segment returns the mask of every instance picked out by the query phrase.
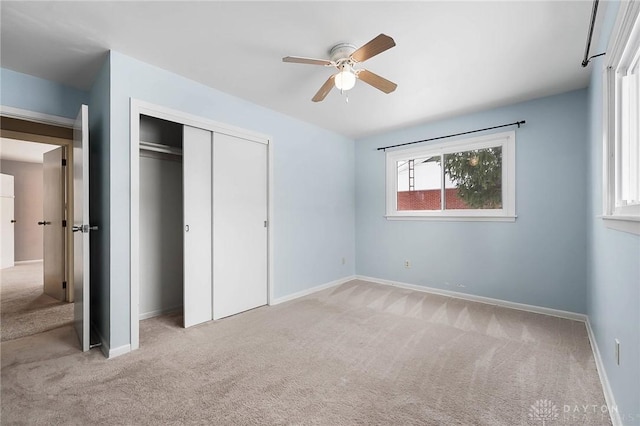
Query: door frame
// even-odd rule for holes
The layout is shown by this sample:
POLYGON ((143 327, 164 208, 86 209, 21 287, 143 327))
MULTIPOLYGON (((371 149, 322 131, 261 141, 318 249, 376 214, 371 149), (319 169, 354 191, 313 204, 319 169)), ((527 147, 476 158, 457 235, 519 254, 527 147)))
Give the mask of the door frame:
POLYGON ((273 196, 273 140, 267 135, 232 126, 195 115, 133 98, 130 99, 130 245, 130 350, 139 349, 139 302, 140 280, 139 247, 140 195, 139 191, 140 177, 140 157, 139 153, 140 125, 140 115, 145 115, 185 125, 241 138, 267 145, 267 224, 267 305, 271 305, 272 300, 273 264, 274 233, 273 214, 274 209, 273 196))
MULTIPOLYGON (((67 162, 66 170, 64 171, 65 177, 65 190, 67 206, 67 225, 65 235, 65 270, 64 272, 67 284, 66 293, 66 302, 74 302, 73 257, 73 239, 71 222, 68 217, 73 211, 73 167, 68 166, 73 163, 73 140, 69 140, 57 137, 33 134, 0 129, 2 137, 6 137, 27 142, 34 142, 58 146, 62 146, 64 149, 63 155, 67 162)), ((30 122, 55 126, 73 129, 74 123, 73 119, 38 112, 0 105, 0 116, 8 118, 12 118, 30 122)))

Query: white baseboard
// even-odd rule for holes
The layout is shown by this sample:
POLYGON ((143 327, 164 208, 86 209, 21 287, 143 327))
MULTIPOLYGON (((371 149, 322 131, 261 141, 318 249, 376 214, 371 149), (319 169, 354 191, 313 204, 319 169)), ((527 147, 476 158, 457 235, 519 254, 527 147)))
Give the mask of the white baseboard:
POLYGON ((131 352, 131 346, 130 344, 126 344, 121 346, 114 349, 108 349, 108 353, 107 358, 111 359, 125 354, 131 352))
POLYGON ((119 347, 112 349, 110 347, 106 340, 97 329, 94 329, 100 340, 101 344, 100 349, 104 356, 109 359, 131 352, 131 345, 129 344, 123 345, 119 347))
POLYGON ((182 309, 183 307, 181 304, 180 306, 176 306, 169 308, 155 310, 148 312, 139 314, 139 320, 143 320, 166 314, 172 313, 182 309))
POLYGON ((386 285, 429 293, 466 300, 530 312, 548 315, 578 321, 586 322, 587 316, 583 314, 560 310, 508 301, 458 292, 411 284, 387 280, 364 276, 356 275, 355 279, 386 285))
POLYGON ((43 259, 36 259, 32 260, 28 260, 18 261, 14 261, 15 265, 29 264, 38 263, 42 263, 43 261, 43 259))
POLYGON ((587 316, 586 324, 587 330, 593 353, 598 373, 602 386, 605 399, 613 426, 623 426, 623 423, 616 405, 615 400, 606 372, 595 337, 594 333, 589 320, 587 316))
POLYGON ((337 280, 333 281, 323 284, 304 290, 285 296, 271 300, 269 304, 271 305, 275 305, 295 299, 320 291, 336 286, 343 284, 356 278, 357 277, 353 276, 344 277, 337 280))

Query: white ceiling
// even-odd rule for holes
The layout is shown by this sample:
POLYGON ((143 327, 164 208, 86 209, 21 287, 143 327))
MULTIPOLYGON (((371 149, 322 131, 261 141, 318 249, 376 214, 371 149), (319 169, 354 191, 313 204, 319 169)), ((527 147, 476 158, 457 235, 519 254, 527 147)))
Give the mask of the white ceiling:
POLYGON ((38 143, 4 138, 0 138, 0 159, 33 163, 43 163, 43 154, 51 150, 58 148, 58 146, 49 144, 38 143))
POLYGON ((255 103, 354 138, 414 124, 586 87, 590 71, 581 67, 592 4, 588 1, 476 1, 380 2, 347 1, 173 2, 1 2, 1 66, 88 90, 107 50, 114 50, 255 103), (361 46, 381 32, 394 37, 397 46, 365 62, 362 66, 398 84, 396 92, 386 95, 360 81, 350 93, 348 104, 335 88, 321 104, 310 100, 332 71, 321 66, 282 63, 281 58, 288 55, 327 58, 330 47, 342 41, 361 46))

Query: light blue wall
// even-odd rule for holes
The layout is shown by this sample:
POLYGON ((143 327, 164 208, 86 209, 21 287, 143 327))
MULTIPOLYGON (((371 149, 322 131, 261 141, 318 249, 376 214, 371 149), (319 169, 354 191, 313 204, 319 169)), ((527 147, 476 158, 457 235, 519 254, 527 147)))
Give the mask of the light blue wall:
POLYGON ((274 296, 278 298, 344 277, 354 274, 355 243, 354 238, 354 148, 352 140, 264 108, 115 52, 111 52, 111 140, 110 189, 110 298, 111 347, 115 348, 129 343, 129 237, 130 233, 129 220, 129 98, 131 97, 264 134, 272 138, 274 181, 274 216, 272 220, 274 244, 274 296), (347 258, 347 265, 341 265, 342 256, 347 258))
POLYGON ((360 275, 517 302, 580 313, 586 312, 586 220, 584 201, 586 196, 587 156, 586 90, 582 90, 396 131, 356 141, 356 272, 360 275), (389 221, 385 217, 385 154, 375 148, 389 145, 434 137, 525 119, 527 124, 516 131, 516 222, 457 222, 389 221), (406 259, 412 261, 411 269, 405 269, 402 262, 406 259))
POLYGON ((90 220, 92 225, 98 225, 98 231, 90 233, 91 265, 91 321, 104 340, 109 341, 110 274, 110 243, 109 239, 110 231, 109 203, 110 185, 110 165, 112 161, 110 155, 110 64, 108 55, 95 79, 89 94, 90 173, 90 220))
POLYGON ((81 104, 87 104, 89 97, 88 93, 77 89, 50 81, 17 72, 4 68, 0 68, 0 104, 16 108, 63 117, 72 118, 76 117, 81 104))
MULTIPOLYGON (((640 236, 606 228, 602 219, 597 217, 602 214, 602 175, 603 153, 602 138, 603 90, 602 72, 606 57, 596 59, 591 63, 592 73, 589 91, 589 160, 588 227, 589 243, 588 263, 587 310, 608 379, 610 383, 618 409, 624 424, 640 423, 640 236), (617 365, 614 358, 614 341, 617 337, 621 343, 621 365, 617 365)), ((599 46, 594 49, 594 53, 605 52, 614 23, 619 3, 608 2, 599 46)))

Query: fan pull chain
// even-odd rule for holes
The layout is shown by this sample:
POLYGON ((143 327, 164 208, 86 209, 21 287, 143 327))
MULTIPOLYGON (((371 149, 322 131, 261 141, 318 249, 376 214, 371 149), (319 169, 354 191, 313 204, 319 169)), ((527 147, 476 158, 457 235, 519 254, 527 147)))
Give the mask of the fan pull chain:
POLYGON ((349 92, 344 93, 346 92, 342 89, 340 89, 340 91, 341 95, 345 95, 345 102, 347 103, 349 102, 348 93, 349 92))

